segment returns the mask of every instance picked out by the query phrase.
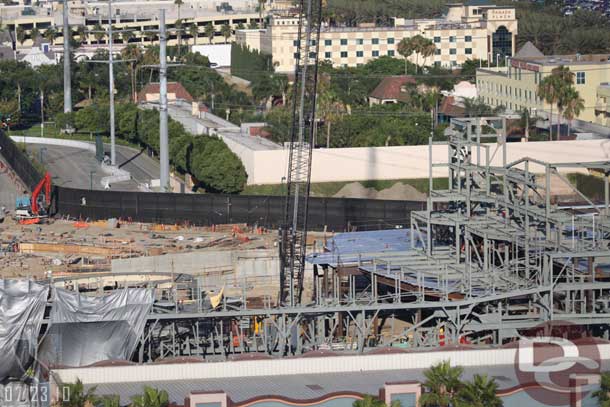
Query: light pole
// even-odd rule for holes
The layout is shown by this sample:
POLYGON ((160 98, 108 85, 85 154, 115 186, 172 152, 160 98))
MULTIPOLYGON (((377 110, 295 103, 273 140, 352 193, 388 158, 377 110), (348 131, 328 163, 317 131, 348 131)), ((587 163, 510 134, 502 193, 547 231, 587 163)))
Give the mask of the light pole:
POLYGON ((41 90, 40 97, 41 117, 41 137, 44 137, 44 92, 45 91, 41 90))
POLYGON ((64 113, 68 113, 72 111, 71 92, 71 79, 70 64, 71 60, 70 55, 70 36, 71 32, 69 24, 68 7, 68 0, 63 0, 63 34, 64 62, 63 60, 64 68, 63 76, 64 84, 64 113))
POLYGON ((112 0, 108 0, 108 5, 108 30, 109 48, 108 46, 109 54, 109 84, 110 126, 111 150, 111 165, 116 166, 115 122, 114 99, 114 91, 113 50, 113 29, 112 4, 112 0))

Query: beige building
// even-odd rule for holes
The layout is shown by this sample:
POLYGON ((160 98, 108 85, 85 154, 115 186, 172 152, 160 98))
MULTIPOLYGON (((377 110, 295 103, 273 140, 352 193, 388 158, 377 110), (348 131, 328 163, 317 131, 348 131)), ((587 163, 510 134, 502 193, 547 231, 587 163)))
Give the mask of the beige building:
MULTIPOLYGON (((560 66, 568 67, 574 74, 574 86, 584 100, 585 108, 577 119, 607 126, 610 125, 610 88, 608 84, 610 80, 610 55, 574 55, 544 56, 530 44, 526 44, 510 61, 507 67, 491 68, 479 68, 476 77, 478 94, 485 102, 492 106, 503 106, 509 111, 517 112, 526 109, 538 114, 548 117, 551 112, 551 106, 540 99, 537 92, 538 84, 556 68, 560 66)), ((553 106, 553 117, 557 117, 557 109, 553 106)))
MULTIPOLYGON (((354 27, 322 27, 319 46, 319 59, 331 61, 334 66, 356 66, 385 55, 399 57, 396 46, 404 38, 409 38, 419 34, 433 41, 436 46, 436 53, 427 59, 419 58, 419 63, 426 65, 437 64, 446 67, 458 66, 470 59, 486 60, 499 54, 501 58, 513 55, 517 24, 514 7, 495 7, 484 0, 472 0, 464 4, 450 4, 448 14, 442 19, 407 20, 395 17, 393 27, 368 26, 354 27)), ((263 30, 239 30, 235 33, 237 42, 272 56, 277 71, 290 72, 294 70, 295 54, 298 50, 298 19, 293 16, 283 16, 275 15, 271 17, 269 26, 263 30)), ((417 57, 414 53, 409 59, 415 64, 417 57)))

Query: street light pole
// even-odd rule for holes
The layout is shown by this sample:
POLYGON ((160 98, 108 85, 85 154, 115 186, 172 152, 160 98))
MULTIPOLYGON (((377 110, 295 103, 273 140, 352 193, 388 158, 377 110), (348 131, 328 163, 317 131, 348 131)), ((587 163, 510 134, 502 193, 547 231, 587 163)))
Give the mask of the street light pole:
POLYGON ((110 116, 111 161, 111 166, 116 166, 116 154, 115 131, 115 122, 114 99, 114 88, 113 59, 113 29, 112 25, 113 21, 112 16, 112 0, 108 0, 109 26, 108 32, 109 42, 109 94, 110 116))
POLYGON ((167 40, 165 18, 165 10, 161 8, 159 19, 160 33, 159 31, 160 43, 159 53, 160 61, 159 69, 160 83, 160 88, 159 92, 160 98, 160 152, 160 184, 161 192, 169 192, 170 188, 169 169, 169 156, 168 133, 168 111, 167 88, 167 40))
POLYGON ((70 64, 71 60, 70 55, 70 31, 68 12, 68 0, 63 0, 63 37, 64 45, 63 43, 64 53, 63 57, 64 59, 64 70, 63 74, 64 86, 64 113, 72 112, 71 89, 71 77, 70 64))
POLYGON ((40 97, 41 117, 41 137, 44 137, 44 90, 41 89, 40 97))

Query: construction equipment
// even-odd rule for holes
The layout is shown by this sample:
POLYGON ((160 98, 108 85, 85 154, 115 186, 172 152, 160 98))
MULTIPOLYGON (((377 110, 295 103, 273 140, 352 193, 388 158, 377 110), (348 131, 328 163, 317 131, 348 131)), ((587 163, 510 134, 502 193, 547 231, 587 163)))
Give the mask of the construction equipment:
POLYGON ((36 186, 32 192, 31 196, 26 195, 17 198, 16 203, 15 218, 22 224, 32 224, 39 223, 41 219, 47 217, 48 215, 51 202, 51 176, 49 172, 46 172, 43 178, 36 186))
POLYGON ((314 142, 316 99, 318 75, 318 52, 322 13, 322 0, 300 0, 300 9, 297 46, 298 51, 295 55, 295 75, 292 98, 292 117, 291 138, 287 178, 287 187, 283 225, 280 229, 280 284, 279 303, 293 306, 301 302, 305 264, 308 202, 310 191, 310 184, 312 152, 314 142))

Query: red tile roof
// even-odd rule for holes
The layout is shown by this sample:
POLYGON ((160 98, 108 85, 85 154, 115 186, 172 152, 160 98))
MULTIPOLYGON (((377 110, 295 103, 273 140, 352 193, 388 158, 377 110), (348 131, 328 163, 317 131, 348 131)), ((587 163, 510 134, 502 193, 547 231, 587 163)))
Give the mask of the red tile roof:
POLYGON ((400 99, 401 93, 401 88, 408 83, 416 85, 416 81, 412 76, 402 75, 399 76, 394 76, 384 77, 377 87, 371 92, 370 97, 383 100, 386 99, 400 99))
POLYGON ((465 114, 465 110, 463 106, 457 105, 453 96, 448 96, 443 99, 438 111, 446 116, 455 117, 463 117, 465 114))
MULTIPOLYGON (((183 100, 189 102, 193 102, 194 98, 190 94, 180 83, 176 82, 168 82, 167 86, 168 98, 169 99, 170 94, 175 94, 176 99, 183 100)), ((142 102, 151 101, 146 95, 154 95, 154 100, 158 101, 158 96, 160 88, 160 83, 148 83, 138 94, 138 102, 142 102)))

